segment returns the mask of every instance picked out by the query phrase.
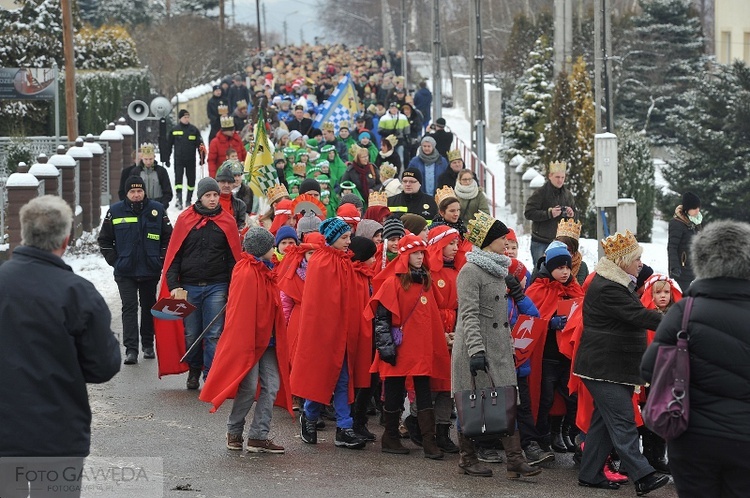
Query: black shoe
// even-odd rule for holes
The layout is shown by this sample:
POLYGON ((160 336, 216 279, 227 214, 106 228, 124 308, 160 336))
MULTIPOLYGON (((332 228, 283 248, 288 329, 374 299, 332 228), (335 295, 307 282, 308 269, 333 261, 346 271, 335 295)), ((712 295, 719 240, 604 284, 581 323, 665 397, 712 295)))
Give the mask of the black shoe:
POLYGON ((176 201, 175 206, 177 210, 182 210, 183 208, 183 204, 181 199, 179 197, 176 201))
POLYGON ((148 348, 143 348, 143 350, 144 356, 143 354, 144 359, 154 359, 155 357, 155 352, 153 347, 146 347, 148 348))
POLYGON ((190 390, 195 390, 199 388, 200 378, 202 372, 202 368, 196 367, 190 367, 186 384, 186 388, 190 390))
POLYGON ((621 486, 617 483, 609 481, 603 481, 599 483, 590 483, 583 481, 579 479, 578 482, 579 486, 586 487, 602 489, 614 490, 618 490, 621 486))
POLYGON ((568 450, 565 444, 561 433, 551 433, 551 447, 554 452, 559 453, 566 453, 568 450))
POLYGON ((138 356, 137 352, 136 352, 131 351, 126 353, 126 356, 124 362, 125 365, 133 365, 138 363, 138 356))
POLYGON ((354 424, 353 429, 356 434, 362 438, 367 441, 376 441, 376 435, 369 431, 366 424, 354 424))
POLYGON ((339 447, 343 447, 351 449, 361 449, 365 447, 366 441, 358 435, 350 428, 343 429, 337 427, 335 439, 335 446, 339 447))
POLYGON ((459 449, 455 444, 450 438, 450 424, 436 424, 436 443, 443 452, 452 454, 459 452, 459 449))
POLYGON ((551 462, 555 460, 555 455, 550 451, 544 451, 536 441, 533 441, 523 450, 526 457, 528 464, 534 466, 547 462, 551 462))
POLYGON ((575 452, 577 448, 575 444, 568 434, 567 433, 563 433, 562 439, 565 446, 566 446, 567 452, 571 453, 575 453, 575 452))
POLYGON ((318 419, 315 425, 317 430, 322 430, 326 428, 326 424, 324 420, 320 419, 318 419))
POLYGON ((669 482, 669 476, 655 472, 654 472, 634 482, 637 496, 642 496, 654 490, 664 486, 669 482))
POLYGON ((304 410, 300 415, 301 437, 304 443, 313 444, 317 444, 317 436, 316 421, 309 420, 305 417, 304 410))

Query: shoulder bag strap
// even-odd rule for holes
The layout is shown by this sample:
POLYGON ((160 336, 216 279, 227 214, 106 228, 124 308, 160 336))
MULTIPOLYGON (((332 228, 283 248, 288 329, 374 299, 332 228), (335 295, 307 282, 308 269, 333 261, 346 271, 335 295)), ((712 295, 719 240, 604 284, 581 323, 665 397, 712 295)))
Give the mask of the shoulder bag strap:
POLYGON ((689 337, 688 328, 689 319, 692 309, 694 301, 694 297, 688 297, 686 301, 686 305, 684 311, 682 319, 681 328, 681 332, 685 334, 686 338, 689 337))
POLYGON ((425 290, 422 290, 413 307, 405 319, 399 326, 402 330, 408 320, 409 319, 419 303, 424 291, 425 290))

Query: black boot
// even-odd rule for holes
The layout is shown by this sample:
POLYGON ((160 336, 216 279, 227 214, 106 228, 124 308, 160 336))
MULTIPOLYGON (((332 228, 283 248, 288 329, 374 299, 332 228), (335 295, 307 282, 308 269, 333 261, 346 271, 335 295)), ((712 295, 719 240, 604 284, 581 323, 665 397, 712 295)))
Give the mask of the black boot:
POLYGON ((422 447, 422 436, 417 418, 409 414, 404 420, 404 425, 408 430, 409 438, 412 442, 418 446, 422 447))
POLYGON ((437 424, 436 429, 436 440, 438 447, 446 453, 458 453, 459 449, 453 442, 450 438, 450 424, 437 424))
POLYGON ((563 425, 562 432, 561 432, 564 445, 566 446, 567 452, 572 453, 576 452, 576 446, 573 440, 575 438, 571 436, 571 427, 568 425, 563 425))
POLYGON ((188 377, 186 383, 186 388, 190 390, 194 390, 199 388, 199 384, 200 378, 202 372, 202 368, 198 367, 190 367, 189 370, 188 377))
POLYGON ((665 454, 666 448, 666 442, 657 435, 643 426, 641 433, 642 433, 643 453, 651 466, 658 472, 666 474, 671 474, 665 454))
POLYGON ((367 441, 375 441, 377 436, 368 430, 367 425, 368 420, 367 413, 368 405, 371 397, 369 388, 362 388, 357 390, 355 397, 355 401, 352 408, 353 428, 354 432, 367 441))
POLYGON ((562 426, 562 417, 556 416, 549 416, 550 432, 550 445, 552 450, 557 453, 567 453, 567 448, 564 443, 561 432, 562 426))
POLYGON ((383 414, 385 421, 385 429, 381 441, 381 451, 385 453, 400 454, 408 454, 410 449, 403 447, 398 432, 398 428, 400 420, 400 411, 390 412, 384 410, 383 414))

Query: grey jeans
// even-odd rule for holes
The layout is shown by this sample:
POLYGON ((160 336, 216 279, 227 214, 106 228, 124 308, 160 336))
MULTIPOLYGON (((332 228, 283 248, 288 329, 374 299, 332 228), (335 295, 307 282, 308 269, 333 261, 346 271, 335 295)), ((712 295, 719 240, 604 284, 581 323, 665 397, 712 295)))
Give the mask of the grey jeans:
POLYGON ((245 420, 253 405, 259 381, 261 387, 258 397, 248 438, 262 440, 268 439, 272 417, 273 405, 280 387, 279 370, 274 347, 269 347, 239 385, 227 423, 227 433, 235 435, 242 435, 244 428, 245 420))
POLYGON ((634 415, 632 398, 634 390, 633 386, 587 379, 583 379, 584 384, 590 392, 594 401, 594 409, 589 430, 586 436, 584 452, 579 472, 579 479, 588 483, 597 484, 606 480, 602 471, 607 457, 614 447, 617 451, 623 465, 631 479, 638 480, 655 471, 639 450, 639 437, 634 415))

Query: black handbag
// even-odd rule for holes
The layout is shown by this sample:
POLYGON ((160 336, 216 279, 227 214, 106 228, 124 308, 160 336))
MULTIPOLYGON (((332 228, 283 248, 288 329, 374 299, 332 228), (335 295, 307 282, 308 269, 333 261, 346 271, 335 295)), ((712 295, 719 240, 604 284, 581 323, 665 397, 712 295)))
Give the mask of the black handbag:
POLYGON ((474 439, 495 439, 501 436, 512 435, 516 428, 517 400, 517 386, 504 386, 496 387, 494 381, 488 371, 491 386, 477 389, 475 379, 472 375, 472 390, 457 391, 454 395, 460 427, 464 436, 474 439))

